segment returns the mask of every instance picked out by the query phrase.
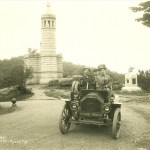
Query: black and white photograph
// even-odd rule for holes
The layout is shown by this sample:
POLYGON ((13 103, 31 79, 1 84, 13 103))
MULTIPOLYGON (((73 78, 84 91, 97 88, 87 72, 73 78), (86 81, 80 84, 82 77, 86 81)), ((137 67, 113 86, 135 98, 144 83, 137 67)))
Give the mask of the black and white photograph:
POLYGON ((0 106, 0 150, 150 150, 150 45, 150 0, 0 0, 0 106))

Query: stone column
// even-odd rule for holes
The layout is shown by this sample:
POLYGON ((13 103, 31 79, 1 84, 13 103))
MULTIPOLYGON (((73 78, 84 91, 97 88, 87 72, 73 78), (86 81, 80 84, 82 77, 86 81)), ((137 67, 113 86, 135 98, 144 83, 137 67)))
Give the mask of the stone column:
POLYGON ((47 7, 45 13, 42 15, 41 20, 42 23, 40 24, 42 25, 41 28, 41 75, 40 84, 46 84, 52 79, 57 79, 58 77, 57 71, 58 73, 57 62, 56 45, 56 38, 55 34, 56 28, 56 20, 55 15, 52 14, 50 10, 50 5, 47 5, 47 7))

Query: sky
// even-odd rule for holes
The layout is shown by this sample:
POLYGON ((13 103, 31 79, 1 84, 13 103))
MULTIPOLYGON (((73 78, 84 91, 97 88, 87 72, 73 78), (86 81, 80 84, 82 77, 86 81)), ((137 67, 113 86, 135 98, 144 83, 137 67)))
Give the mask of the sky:
MULTIPOLYGON (((92 67, 96 67, 100 64, 106 64, 108 69, 121 73, 127 73, 130 66, 135 67, 136 70, 141 69, 150 69, 150 49, 149 45, 150 41, 150 28, 144 26, 140 23, 134 20, 142 14, 138 13, 133 13, 128 7, 136 6, 143 0, 136 0, 50 0, 52 12, 56 15, 56 45, 58 53, 62 53, 64 61, 69 61, 74 63, 92 67)), ((41 31, 41 18, 46 6, 46 0, 0 0, 0 59, 8 59, 12 57, 23 55, 27 53, 28 48, 34 48, 40 51, 41 31)))

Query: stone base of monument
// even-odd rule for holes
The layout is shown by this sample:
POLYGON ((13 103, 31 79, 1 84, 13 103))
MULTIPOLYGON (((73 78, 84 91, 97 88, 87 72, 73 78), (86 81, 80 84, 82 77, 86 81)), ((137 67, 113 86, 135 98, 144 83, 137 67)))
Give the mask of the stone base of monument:
POLYGON ((123 87, 121 90, 121 92, 142 92, 142 89, 139 87, 123 87))

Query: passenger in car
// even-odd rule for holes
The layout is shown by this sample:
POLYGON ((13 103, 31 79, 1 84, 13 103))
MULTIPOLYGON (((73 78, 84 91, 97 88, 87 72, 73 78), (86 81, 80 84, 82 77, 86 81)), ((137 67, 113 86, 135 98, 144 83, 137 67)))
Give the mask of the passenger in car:
POLYGON ((95 78, 98 74, 98 69, 94 69, 93 72, 95 78))
POLYGON ((81 88, 84 89, 95 89, 95 82, 94 77, 91 73, 91 71, 88 67, 84 67, 86 68, 83 68, 83 75, 80 81, 81 88))
POLYGON ((96 87, 97 90, 104 90, 104 89, 108 90, 112 90, 112 78, 108 75, 106 73, 106 69, 107 69, 105 65, 106 64, 102 64, 98 66, 98 75, 95 77, 96 87))

